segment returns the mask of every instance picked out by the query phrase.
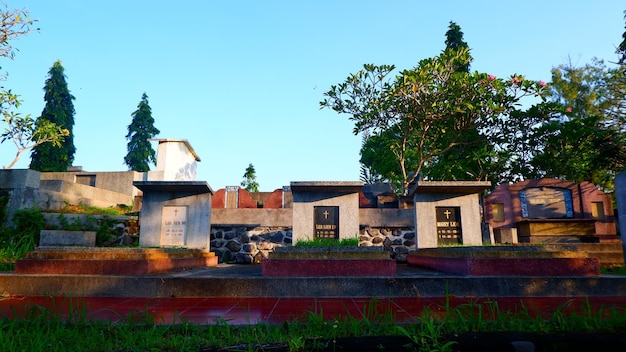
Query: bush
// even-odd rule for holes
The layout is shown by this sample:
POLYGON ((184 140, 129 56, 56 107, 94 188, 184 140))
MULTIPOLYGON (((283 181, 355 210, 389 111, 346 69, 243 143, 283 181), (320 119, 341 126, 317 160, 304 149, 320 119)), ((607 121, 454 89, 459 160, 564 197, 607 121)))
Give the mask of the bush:
POLYGON ((0 271, 13 270, 15 260, 20 259, 25 253, 34 249, 39 240, 39 235, 44 226, 44 218, 40 211, 36 209, 23 209, 17 211, 13 219, 14 228, 5 228, 0 231, 0 271))

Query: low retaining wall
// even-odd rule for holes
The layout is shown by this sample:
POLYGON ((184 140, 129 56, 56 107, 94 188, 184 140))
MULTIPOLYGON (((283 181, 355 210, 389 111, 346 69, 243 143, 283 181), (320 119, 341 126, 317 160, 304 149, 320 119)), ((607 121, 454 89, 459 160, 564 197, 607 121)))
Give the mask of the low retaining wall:
POLYGON ((139 222, 137 216, 116 216, 94 215, 74 214, 52 213, 42 213, 45 222, 44 226, 46 230, 63 230, 86 231, 101 231, 97 238, 97 245, 109 247, 126 247, 138 243, 139 231, 139 222), (106 233, 102 233, 102 229, 99 228, 108 223, 106 233))
MULTIPOLYGON (((292 246, 292 227, 276 227, 245 225, 215 225, 211 226, 211 249, 220 258, 220 262, 243 263, 241 264, 259 263, 278 247, 285 247, 292 246)), ((408 228, 374 228, 367 226, 361 228, 359 236, 359 245, 364 247, 379 246, 384 247, 385 251, 389 252, 389 257, 399 262, 405 262, 409 251, 415 249, 415 232, 408 228)))

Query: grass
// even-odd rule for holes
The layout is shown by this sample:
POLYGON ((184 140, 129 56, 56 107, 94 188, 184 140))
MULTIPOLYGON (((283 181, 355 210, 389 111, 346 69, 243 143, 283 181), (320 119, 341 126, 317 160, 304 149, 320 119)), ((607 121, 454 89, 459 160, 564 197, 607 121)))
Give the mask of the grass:
POLYGON ((120 204, 114 207, 102 208, 93 206, 81 205, 83 204, 75 205, 68 205, 63 208, 57 211, 47 211, 52 213, 73 214, 98 215, 118 216, 125 215, 132 211, 132 206, 120 204))
POLYGON ((341 239, 325 238, 315 238, 313 239, 301 240, 297 242, 296 246, 308 247, 317 246, 358 246, 359 242, 358 238, 345 238, 341 239))
MULTIPOLYGON (((0 271, 10 271, 14 270, 16 260, 22 258, 25 253, 34 249, 39 240, 40 231, 44 228, 44 217, 38 209, 22 209, 17 211, 13 219, 14 227, 8 228, 0 228, 0 271)), ((68 205, 59 211, 58 219, 61 229, 83 231, 96 231, 96 244, 100 246, 116 234, 114 227, 115 221, 107 218, 98 220, 92 215, 101 215, 110 216, 123 215, 129 212, 132 208, 124 205, 118 205, 117 207, 103 208, 81 205, 68 205), (86 214, 85 220, 76 220, 70 223, 64 214, 86 214)))
POLYGON ((610 266, 612 267, 601 268, 601 272, 602 274, 621 275, 626 275, 626 266, 610 266))
POLYGON ((218 319, 206 325, 195 325, 183 321, 168 325, 157 324, 153 315, 146 311, 138 311, 121 318, 120 322, 88 320, 87 308, 71 302, 66 317, 36 305, 27 308, 19 318, 0 318, 0 350, 13 351, 215 351, 268 351, 274 348, 291 351, 333 350, 339 339, 354 337, 381 337, 390 336, 403 339, 407 351, 451 351, 458 342, 453 338, 464 333, 500 333, 508 331, 553 334, 576 331, 583 334, 596 331, 622 333, 626 330, 626 315, 623 307, 605 307, 593 310, 590 303, 574 310, 567 302, 550 314, 538 314, 523 306, 509 311, 500 310, 496 301, 473 301, 453 307, 447 300, 445 306, 426 308, 416 323, 398 324, 389 307, 373 299, 363 307, 364 316, 324 319, 323 314, 310 313, 302 320, 285 321, 281 324, 261 324, 233 326, 223 319, 218 319))

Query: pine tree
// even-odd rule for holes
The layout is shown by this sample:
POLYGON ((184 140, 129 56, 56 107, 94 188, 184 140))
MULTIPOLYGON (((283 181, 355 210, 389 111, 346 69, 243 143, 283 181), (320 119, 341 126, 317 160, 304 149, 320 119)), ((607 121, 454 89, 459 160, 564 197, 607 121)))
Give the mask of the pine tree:
MULTIPOLYGON (((437 158, 424 172, 427 178, 434 180, 477 180, 486 179, 489 174, 489 166, 486 161, 489 155, 490 149, 485 136, 480 135, 476 128, 466 130, 458 140, 457 145, 453 147, 446 153, 437 158)), ((464 41, 463 34, 459 25, 451 21, 446 35, 445 44, 447 50, 457 50, 465 49, 469 50, 468 44, 464 41)), ((454 71, 464 73, 469 73, 472 57, 468 54, 468 60, 455 63, 454 71)))
MULTIPOLYGON (((446 48, 457 50, 464 48, 469 48, 467 42, 464 41, 463 37, 463 33, 459 25, 452 21, 451 21, 449 25, 449 29, 446 33, 446 38, 445 42, 446 48)), ((470 59, 468 62, 457 64, 457 71, 469 73, 471 57, 470 55, 470 59)))
POLYGON ((45 120, 69 131, 69 135, 65 137, 63 142, 59 148, 50 143, 45 143, 34 147, 31 156, 30 168, 34 170, 43 171, 48 171, 65 172, 73 163, 76 150, 73 139, 73 131, 75 110, 72 102, 75 98, 69 91, 63 66, 60 61, 56 61, 48 72, 49 76, 45 82, 44 91, 44 99, 46 103, 41 115, 37 120, 38 125, 43 125, 45 120))
POLYGON ((127 154, 124 158, 124 162, 129 168, 129 170, 140 172, 146 172, 150 170, 150 163, 156 164, 156 154, 149 141, 149 139, 154 137, 161 132, 154 126, 154 122, 146 93, 143 93, 140 103, 138 105, 137 110, 132 113, 132 121, 128 128, 128 133, 125 138, 129 141, 127 145, 127 154))
POLYGON ((256 180, 256 172, 254 166, 250 163, 248 167, 247 167, 243 176, 244 180, 241 182, 241 186, 245 189, 250 192, 258 192, 259 190, 259 185, 257 181, 256 180))

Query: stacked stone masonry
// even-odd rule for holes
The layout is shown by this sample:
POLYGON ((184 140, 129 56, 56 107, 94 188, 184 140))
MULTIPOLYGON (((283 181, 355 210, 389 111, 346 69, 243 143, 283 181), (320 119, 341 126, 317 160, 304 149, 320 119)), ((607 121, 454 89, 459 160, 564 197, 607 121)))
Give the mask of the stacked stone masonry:
MULTIPOLYGON (((213 225, 211 231, 211 251, 215 252, 221 263, 258 264, 278 247, 292 246, 292 232, 290 227, 262 227, 228 226, 213 225)), ((382 246, 387 250, 392 258, 399 262, 406 262, 406 257, 410 249, 415 249, 415 233, 412 229, 400 228, 377 228, 363 227, 359 233, 359 246, 382 246)))

